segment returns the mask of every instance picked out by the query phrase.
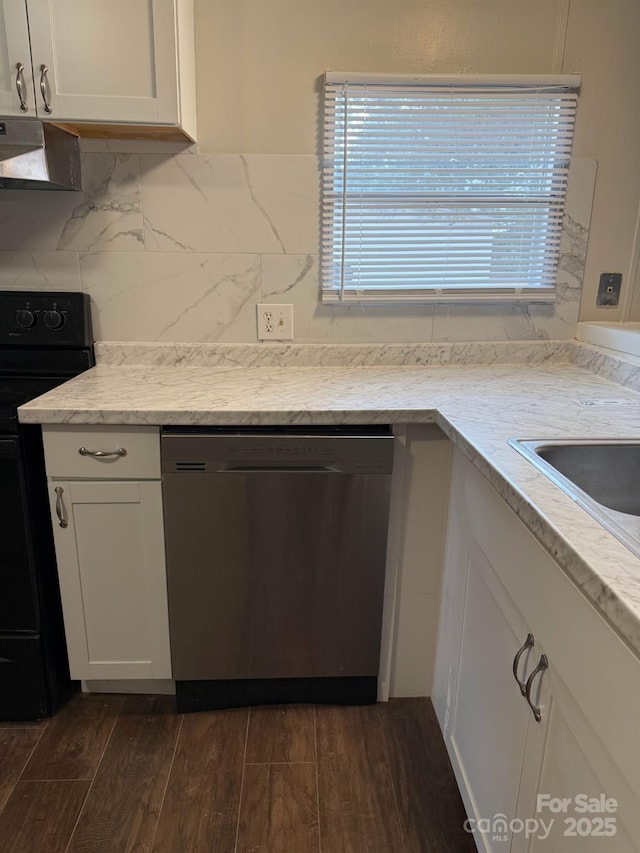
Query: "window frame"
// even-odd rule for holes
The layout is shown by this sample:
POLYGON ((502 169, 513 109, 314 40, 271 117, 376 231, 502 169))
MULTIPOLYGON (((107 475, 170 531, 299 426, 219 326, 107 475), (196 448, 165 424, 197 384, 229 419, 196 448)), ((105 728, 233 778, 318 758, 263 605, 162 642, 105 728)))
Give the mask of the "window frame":
MULTIPOLYGON (((555 298, 557 269, 575 116, 580 75, 387 75, 345 72, 326 72, 325 77, 325 93, 323 138, 324 152, 321 213, 322 217, 321 273, 322 301, 328 303, 406 304, 432 302, 553 302, 555 298), (533 285, 517 283, 495 287, 464 284, 399 284, 390 286, 362 287, 346 282, 344 271, 346 264, 345 233, 350 225, 347 221, 349 199, 359 194, 370 202, 377 193, 349 192, 347 186, 348 157, 347 122, 340 124, 337 112, 328 101, 327 91, 335 92, 339 86, 375 90, 382 87, 387 91, 418 87, 433 93, 465 93, 482 94, 493 93, 521 95, 524 89, 528 93, 548 95, 557 92, 564 109, 563 122, 571 127, 556 138, 564 140, 564 156, 557 156, 549 175, 562 176, 547 197, 540 195, 535 203, 545 202, 548 206, 547 218, 556 220, 543 233, 555 247, 552 252, 545 250, 541 264, 552 270, 553 283, 533 285), (341 141, 337 130, 340 126, 345 136, 341 141), (336 277, 336 266, 340 268, 339 282, 336 277)), ((500 200, 505 209, 525 208, 526 200, 517 202, 517 195, 499 197, 479 194, 473 197, 476 208, 490 202, 498 209, 500 200)), ((391 193, 380 190, 380 200, 388 203, 391 193)), ((442 201, 433 197, 431 201, 432 209, 437 210, 442 201)), ((432 254, 443 254, 434 241, 432 254)), ((460 209, 472 210, 474 205, 460 204, 460 209)), ((364 257, 370 268, 376 260, 364 257)))

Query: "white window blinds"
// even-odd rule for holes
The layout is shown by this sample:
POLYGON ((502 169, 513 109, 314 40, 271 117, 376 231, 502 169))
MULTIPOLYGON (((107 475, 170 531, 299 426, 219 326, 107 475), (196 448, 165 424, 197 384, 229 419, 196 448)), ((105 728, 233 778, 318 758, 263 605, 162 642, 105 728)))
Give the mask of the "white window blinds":
POLYGON ((527 78, 486 76, 449 78, 334 74, 325 77, 322 255, 323 301, 395 301, 516 299, 553 300, 576 104, 577 76, 527 78))

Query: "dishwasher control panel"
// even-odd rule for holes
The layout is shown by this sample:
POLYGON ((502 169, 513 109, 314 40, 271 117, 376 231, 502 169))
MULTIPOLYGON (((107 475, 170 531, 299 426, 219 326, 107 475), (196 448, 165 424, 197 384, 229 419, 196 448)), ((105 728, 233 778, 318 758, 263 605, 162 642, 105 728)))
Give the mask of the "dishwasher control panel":
POLYGON ((171 430, 162 434, 162 464, 164 473, 269 470, 283 471, 287 470, 328 471, 347 473, 387 473, 391 471, 393 456, 393 436, 390 431, 386 434, 379 431, 369 435, 363 430, 356 433, 319 435, 258 433, 246 434, 171 430))

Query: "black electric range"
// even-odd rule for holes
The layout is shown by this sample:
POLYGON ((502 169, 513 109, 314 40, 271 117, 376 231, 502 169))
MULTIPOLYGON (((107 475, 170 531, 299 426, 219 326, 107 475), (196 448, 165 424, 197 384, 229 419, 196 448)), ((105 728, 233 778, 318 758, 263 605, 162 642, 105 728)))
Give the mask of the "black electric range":
POLYGON ((89 296, 73 292, 0 291, 0 721, 22 721, 38 719, 53 713, 67 697, 71 690, 64 634, 40 426, 19 424, 17 408, 94 365, 89 296))

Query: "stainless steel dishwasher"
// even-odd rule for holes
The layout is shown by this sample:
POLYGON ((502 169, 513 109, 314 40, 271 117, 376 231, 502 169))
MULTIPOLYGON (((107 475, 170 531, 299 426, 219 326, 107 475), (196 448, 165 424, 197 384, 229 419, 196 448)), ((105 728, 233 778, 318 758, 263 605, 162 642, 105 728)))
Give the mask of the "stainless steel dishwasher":
POLYGON ((162 436, 163 487, 172 660, 178 711, 289 701, 363 703, 376 701, 393 443, 389 427, 268 429, 267 430, 165 429, 162 436))

